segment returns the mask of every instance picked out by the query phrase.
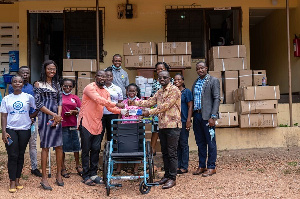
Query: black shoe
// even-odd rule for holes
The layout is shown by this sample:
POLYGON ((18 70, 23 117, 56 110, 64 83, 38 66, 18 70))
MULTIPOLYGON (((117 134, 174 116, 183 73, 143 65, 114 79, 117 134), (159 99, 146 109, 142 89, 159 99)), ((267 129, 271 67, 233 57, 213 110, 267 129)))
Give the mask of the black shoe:
POLYGON ((32 174, 38 177, 42 177, 42 175, 39 170, 40 169, 34 169, 36 170, 31 170, 31 174, 32 174))
POLYGON ((56 184, 59 186, 64 186, 64 182, 59 182, 56 178, 56 184))
POLYGON ((169 179, 162 187, 162 189, 167 189, 171 188, 176 185, 176 181, 174 180, 169 179))
POLYGON ((44 190, 48 190, 52 191, 52 187, 51 186, 47 186, 42 182, 40 182, 41 185, 44 190))
POLYGON ((166 183, 169 179, 164 177, 161 179, 162 180, 155 182, 158 183, 160 185, 162 185, 166 183))

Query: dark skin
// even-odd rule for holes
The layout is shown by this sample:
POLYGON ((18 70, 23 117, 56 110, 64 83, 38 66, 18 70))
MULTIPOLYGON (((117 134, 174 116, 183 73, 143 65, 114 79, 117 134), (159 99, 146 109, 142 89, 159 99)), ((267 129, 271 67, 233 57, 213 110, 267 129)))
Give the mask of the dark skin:
MULTIPOLYGON (((208 68, 204 63, 200 63, 196 65, 196 71, 199 76, 201 79, 205 78, 206 74, 207 75, 208 68)), ((215 122, 216 120, 212 118, 211 117, 208 121, 210 127, 211 125, 211 127, 215 126, 215 122)))
MULTIPOLYGON (((7 120, 8 113, 1 113, 1 119, 2 135, 2 139, 4 143, 8 143, 8 142, 7 138, 11 138, 11 136, 6 132, 7 120)), ((22 89, 24 85, 24 82, 22 78, 20 77, 14 77, 12 80, 12 86, 14 90, 14 95, 18 95, 22 93, 22 89)), ((10 189, 16 189, 16 186, 22 186, 19 181, 21 179, 17 178, 16 177, 16 181, 14 181, 10 180, 10 189)), ((30 117, 35 117, 36 114, 31 114, 30 117)))
MULTIPOLYGON (((42 148, 41 156, 42 176, 42 183, 46 186, 50 186, 47 179, 46 169, 47 165, 47 161, 49 150, 49 148, 42 148)), ((62 165, 63 153, 62 146, 57 146, 59 147, 55 147, 57 170, 56 178, 59 183, 63 183, 62 177, 61 175, 62 165)), ((39 110, 46 114, 50 115, 54 118, 50 119, 54 121, 52 125, 53 127, 61 123, 62 119, 61 114, 62 110, 62 106, 58 106, 58 112, 54 113, 44 106, 39 110)), ((51 87, 52 85, 52 79, 55 75, 57 71, 56 67, 54 64, 50 64, 46 66, 46 71, 45 69, 46 75, 46 81, 51 87)), ((39 83, 37 82, 36 81, 35 86, 35 87, 39 87, 39 83)))
POLYGON ((118 56, 114 56, 112 62, 115 67, 119 68, 121 66, 122 62, 122 57, 118 56))
MULTIPOLYGON (((188 116, 186 124, 186 129, 189 130, 190 130, 190 128, 192 124, 191 125, 191 120, 193 108, 193 101, 189 101, 191 102, 188 102, 188 116)), ((181 92, 183 90, 186 88, 183 87, 184 81, 180 75, 176 75, 174 79, 174 83, 176 87, 177 86, 181 92)))
MULTIPOLYGON (((104 89, 104 86, 107 78, 106 75, 105 71, 98 71, 95 77, 95 81, 97 86, 101 89, 104 89)), ((123 109, 126 106, 122 103, 116 103, 116 106, 123 109)))
MULTIPOLYGON (((163 88, 164 90, 167 87, 170 82, 170 76, 168 72, 167 71, 163 71, 158 74, 158 78, 159 82, 163 88)), ((141 117, 142 116, 147 117, 150 115, 148 110, 144 110, 143 109, 141 117)), ((128 101, 128 105, 131 106, 135 106, 135 101, 129 100, 128 101)))
MULTIPOLYGON (((64 81, 62 87, 64 92, 66 93, 70 93, 72 91, 73 87, 73 82, 71 81, 64 81)), ((80 165, 79 156, 79 152, 74 152, 75 161, 76 165, 77 172, 82 172, 82 169, 80 165)), ((68 177, 68 174, 66 170, 65 161, 65 153, 63 153, 62 168, 62 175, 67 175, 68 177)), ((77 109, 75 110, 70 110, 68 114, 67 112, 65 115, 65 117, 68 117, 72 115, 77 115, 79 113, 77 109)))

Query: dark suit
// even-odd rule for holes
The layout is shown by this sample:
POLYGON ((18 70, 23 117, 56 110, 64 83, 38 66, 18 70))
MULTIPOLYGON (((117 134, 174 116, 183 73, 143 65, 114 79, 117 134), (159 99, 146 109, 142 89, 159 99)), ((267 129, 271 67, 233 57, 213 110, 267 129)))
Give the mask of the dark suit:
MULTIPOLYGON (((212 115, 218 115, 219 106, 220 102, 220 84, 218 79, 207 74, 207 79, 202 88, 201 97, 201 111, 193 111, 193 128, 198 149, 199 161, 199 167, 202 168, 215 169, 215 165, 217 154, 216 138, 211 136, 209 130, 210 128, 215 129, 215 127, 207 127, 208 121, 212 115), (207 146, 208 148, 208 159, 207 156, 207 146), (206 162, 206 157, 207 159, 207 165, 206 162)), ((198 78, 194 83, 192 88, 192 92, 195 100, 195 85, 198 80, 198 78)))

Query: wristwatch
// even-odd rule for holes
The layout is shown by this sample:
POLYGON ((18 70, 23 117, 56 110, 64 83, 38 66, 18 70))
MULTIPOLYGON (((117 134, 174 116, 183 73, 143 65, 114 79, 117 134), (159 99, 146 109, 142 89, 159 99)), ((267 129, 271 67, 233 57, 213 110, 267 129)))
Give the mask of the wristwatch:
POLYGON ((212 114, 211 117, 212 119, 217 120, 217 118, 218 120, 217 115, 212 114))

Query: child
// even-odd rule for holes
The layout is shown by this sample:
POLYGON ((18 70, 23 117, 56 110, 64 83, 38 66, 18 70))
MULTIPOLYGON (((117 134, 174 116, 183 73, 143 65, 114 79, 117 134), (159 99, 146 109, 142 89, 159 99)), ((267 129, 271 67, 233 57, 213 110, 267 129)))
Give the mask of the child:
MULTIPOLYGON (((125 109, 130 110, 128 111, 133 110, 142 109, 142 107, 134 106, 129 106, 128 104, 128 100, 135 100, 139 101, 140 99, 140 90, 138 86, 134 83, 130 83, 126 88, 126 91, 127 99, 126 99, 121 102, 125 105, 125 109)), ((120 119, 139 119, 139 116, 137 115, 122 115, 122 118, 120 119)), ((138 163, 135 163, 134 166, 133 174, 136 175, 138 175, 138 163)), ((121 164, 118 164, 117 167, 116 173, 119 174, 120 174, 121 168, 121 164)), ((124 121, 121 123, 135 123, 138 121, 124 121)))

